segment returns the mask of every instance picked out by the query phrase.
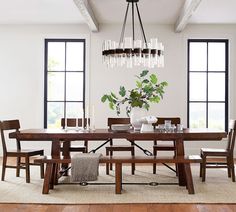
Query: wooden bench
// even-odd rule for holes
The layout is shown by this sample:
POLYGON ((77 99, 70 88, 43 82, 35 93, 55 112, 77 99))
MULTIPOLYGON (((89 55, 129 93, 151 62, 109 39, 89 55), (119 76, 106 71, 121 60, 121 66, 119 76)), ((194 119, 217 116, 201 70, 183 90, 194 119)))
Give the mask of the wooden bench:
MULTIPOLYGON (((99 163, 115 163, 115 194, 121 194, 122 186, 122 164, 125 163, 152 163, 150 164, 157 163, 171 163, 184 164, 184 170, 186 178, 186 186, 189 194, 194 194, 194 188, 191 170, 190 163, 201 163, 202 160, 200 156, 196 155, 190 155, 192 156, 178 157, 167 157, 145 156, 133 156, 135 157, 129 156, 103 156, 99 159, 99 163)), ((46 170, 44 178, 43 188, 42 193, 47 195, 49 192, 49 188, 53 189, 55 182, 55 176, 57 164, 61 164, 62 163, 67 164, 71 163, 71 158, 66 158, 62 157, 58 158, 53 158, 50 156, 45 156, 34 160, 34 162, 41 163, 46 163, 46 170)))

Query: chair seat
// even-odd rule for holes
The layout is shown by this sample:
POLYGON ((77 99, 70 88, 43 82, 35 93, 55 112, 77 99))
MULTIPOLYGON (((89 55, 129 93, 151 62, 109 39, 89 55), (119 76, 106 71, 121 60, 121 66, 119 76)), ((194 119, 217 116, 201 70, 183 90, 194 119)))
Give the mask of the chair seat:
POLYGON ((203 154, 210 156, 225 156, 229 154, 229 153, 226 149, 222 149, 206 148, 201 148, 200 153, 203 154))
POLYGON ((134 146, 128 145, 114 145, 106 147, 106 150, 109 151, 130 151, 134 150, 134 146))

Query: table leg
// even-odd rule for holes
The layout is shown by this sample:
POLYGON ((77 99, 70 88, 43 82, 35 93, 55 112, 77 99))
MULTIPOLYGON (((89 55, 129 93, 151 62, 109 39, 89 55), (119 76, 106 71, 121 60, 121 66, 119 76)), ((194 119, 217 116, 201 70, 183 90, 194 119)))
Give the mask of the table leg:
MULTIPOLYGON (((179 186, 186 186, 186 178, 185 173, 184 164, 180 164, 176 165, 178 166, 178 172, 179 186)), ((184 152, 184 141, 182 139, 178 139, 174 142, 176 142, 176 145, 177 157, 180 156, 184 157, 185 153, 184 152)))
POLYGON ((49 193, 50 183, 52 173, 52 169, 53 165, 52 163, 47 163, 46 168, 46 170, 44 178, 44 182, 43 187, 42 194, 47 194, 49 193))
MULTIPOLYGON (((70 156, 70 148, 71 142, 69 141, 64 141, 63 144, 63 153, 62 153, 64 158, 69 158, 70 156)), ((67 176, 68 176, 68 171, 65 171, 65 173, 64 170, 68 169, 68 164, 66 163, 67 164, 62 164, 62 168, 61 166, 62 170, 60 171, 64 172, 64 174, 62 175, 67 176)))
POLYGON ((60 158, 60 140, 54 140, 52 141, 51 150, 51 154, 52 158, 60 158))
MULTIPOLYGON (((51 154, 52 158, 60 158, 60 140, 54 140, 52 141, 51 150, 51 154)), ((54 188, 52 187, 56 184, 58 184, 58 164, 54 164, 53 167, 52 171, 52 175, 50 184, 50 188, 54 188)))

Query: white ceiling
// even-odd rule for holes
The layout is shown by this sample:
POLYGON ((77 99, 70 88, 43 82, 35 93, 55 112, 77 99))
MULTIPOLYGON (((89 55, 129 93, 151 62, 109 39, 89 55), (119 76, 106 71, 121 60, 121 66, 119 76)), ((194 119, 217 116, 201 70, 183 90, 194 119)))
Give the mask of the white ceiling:
MULTIPOLYGON (((73 0, 0 0, 0 24, 66 24, 85 23, 83 18, 73 0)), ((236 0, 202 0, 199 6, 188 22, 193 23, 215 23, 213 24, 222 23, 236 23, 236 0)), ((144 23, 175 24, 185 0, 140 0, 139 5, 141 16, 144 23)), ((121 23, 123 20, 126 7, 126 0, 88 0, 94 13, 98 23, 121 23)))

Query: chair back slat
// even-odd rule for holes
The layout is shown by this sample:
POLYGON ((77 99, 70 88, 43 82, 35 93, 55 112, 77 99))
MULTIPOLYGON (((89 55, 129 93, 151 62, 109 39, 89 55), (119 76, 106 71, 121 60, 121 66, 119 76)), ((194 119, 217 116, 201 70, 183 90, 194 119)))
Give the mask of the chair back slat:
POLYGON ((231 153, 229 154, 233 154, 235 144, 236 134, 236 120, 230 120, 229 125, 228 141, 227 150, 231 153))
POLYGON ((178 117, 157 117, 158 121, 157 119, 157 122, 153 124, 154 126, 155 127, 160 124, 164 124, 165 122, 165 120, 171 120, 171 124, 172 124, 176 125, 181 123, 181 119, 178 117))
MULTIPOLYGON (((66 119, 67 123, 67 127, 76 127, 76 118, 68 118, 66 119)), ((63 128, 64 130, 65 126, 65 118, 62 118, 61 121, 61 125, 63 128)), ((77 119, 78 121, 78 127, 82 127, 82 118, 77 119)), ((84 121, 84 125, 86 128, 87 124, 87 117, 84 121)), ((88 119, 89 125, 90 123, 90 119, 88 119)))
POLYGON ((109 128, 111 129, 111 125, 114 124, 130 124, 130 118, 108 118, 108 123, 107 123, 109 128))
MULTIPOLYGON (((7 150, 6 142, 4 132, 7 131, 12 130, 19 131, 20 127, 20 123, 19 120, 8 120, 4 121, 0 121, 0 124, 1 138, 3 150, 3 154, 6 154, 7 150)), ((18 147, 18 144, 17 145, 18 147)), ((19 147, 20 149, 20 146, 19 147)))

